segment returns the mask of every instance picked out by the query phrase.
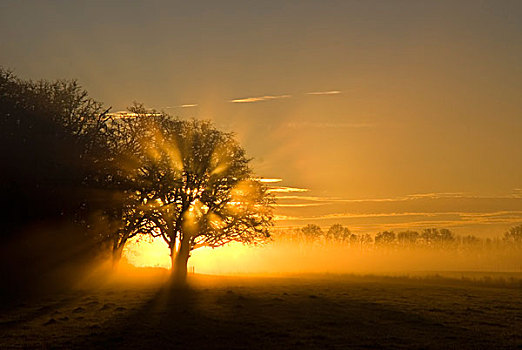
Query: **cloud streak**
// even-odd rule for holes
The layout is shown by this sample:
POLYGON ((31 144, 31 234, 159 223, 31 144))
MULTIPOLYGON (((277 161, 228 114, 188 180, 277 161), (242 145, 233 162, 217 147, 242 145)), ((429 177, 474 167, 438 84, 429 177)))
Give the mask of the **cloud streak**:
POLYGON ((305 94, 310 95, 334 95, 341 94, 341 91, 337 90, 331 90, 329 91, 322 91, 308 92, 305 94))
POLYGON ((121 118, 134 118, 140 116, 161 116, 162 114, 163 113, 153 112, 148 112, 144 114, 137 113, 126 111, 116 111, 118 112, 110 113, 105 114, 108 116, 116 119, 121 118))
POLYGON ((276 226, 284 228, 298 227, 310 223, 317 224, 326 228, 335 223, 346 225, 351 229, 361 232, 369 232, 373 233, 384 230, 406 230, 411 229, 420 230, 427 227, 446 227, 454 229, 460 234, 474 234, 485 236, 502 233, 511 226, 522 222, 522 197, 518 196, 519 191, 515 189, 510 195, 484 196, 463 192, 419 193, 387 198, 369 198, 353 199, 338 197, 318 196, 302 191, 275 191, 276 207, 276 226))
POLYGON ((420 230, 430 227, 445 227, 459 230, 465 234, 470 234, 469 229, 473 226, 473 233, 480 232, 479 227, 484 235, 490 236, 493 230, 499 233, 503 232, 509 226, 518 224, 522 219, 522 211, 498 211, 500 212, 481 213, 455 212, 423 213, 424 212, 392 213, 383 214, 379 213, 368 214, 336 213, 321 215, 303 216, 279 214, 275 215, 276 225, 282 228, 287 228, 298 227, 306 224, 313 223, 325 227, 335 223, 340 223, 360 232, 373 232, 387 230, 420 230))
POLYGON ((486 200, 515 199, 520 199, 522 196, 515 192, 511 195, 499 196, 494 196, 490 197, 473 195, 468 193, 460 192, 425 193, 421 193, 387 198, 369 198, 353 199, 334 197, 307 196, 291 195, 284 195, 276 196, 276 199, 289 200, 315 201, 319 202, 342 203, 389 202, 400 202, 422 200, 453 199, 479 199, 486 200))
MULTIPOLYGON (((289 94, 284 94, 282 95, 269 95, 250 97, 239 98, 235 99, 229 100, 229 102, 234 103, 249 103, 266 101, 282 99, 287 99, 293 96, 289 94)), ((314 95, 318 96, 323 95, 337 95, 343 93, 339 90, 331 90, 327 91, 318 91, 308 92, 304 95, 314 95)))
POLYGON ((229 100, 229 102, 234 103, 249 103, 274 100, 282 99, 286 99, 292 97, 291 95, 286 94, 284 95, 268 95, 256 97, 251 97, 241 98, 229 100))
POLYGON ((369 213, 365 214, 353 213, 334 213, 322 215, 308 216, 291 216, 279 215, 280 219, 293 220, 316 220, 349 218, 385 218, 408 217, 429 217, 431 218, 443 216, 455 216, 461 218, 465 221, 483 222, 498 221, 498 220, 512 222, 516 222, 522 218, 522 211, 501 211, 497 212, 484 213, 464 212, 407 212, 385 213, 369 213))
POLYGON ((283 179, 279 178, 259 178, 257 179, 259 182, 266 183, 277 183, 283 181, 283 179))
POLYGON ((273 193, 289 193, 304 192, 308 192, 309 190, 310 189, 298 188, 294 187, 278 186, 274 186, 269 189, 268 188, 268 192, 273 193))
POLYGON ((194 103, 195 104, 185 104, 174 106, 161 107, 164 109, 168 109, 183 108, 187 108, 196 107, 199 105, 194 103))
MULTIPOLYGON (((229 100, 228 102, 233 103, 249 103, 267 101, 283 99, 288 99, 294 96, 290 94, 283 94, 281 95, 269 95, 249 97, 239 98, 229 100)), ((327 91, 318 91, 306 92, 305 95, 314 95, 318 96, 325 95, 337 95, 343 92, 339 90, 329 90, 327 91)), ((196 103, 189 103, 173 106, 169 106, 161 107, 160 109, 190 108, 200 106, 196 103)))
POLYGON ((318 206, 327 205, 327 203, 305 203, 301 204, 276 204, 273 206, 278 207, 294 208, 305 207, 313 207, 318 206))

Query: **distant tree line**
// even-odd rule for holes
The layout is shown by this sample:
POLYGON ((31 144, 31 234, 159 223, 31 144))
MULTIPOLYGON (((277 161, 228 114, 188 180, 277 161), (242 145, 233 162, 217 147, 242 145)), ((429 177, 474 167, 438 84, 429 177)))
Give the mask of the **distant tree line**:
POLYGON ((411 230, 397 232, 391 231, 384 231, 371 235, 367 233, 359 234, 352 233, 348 228, 340 224, 333 224, 326 230, 315 224, 309 224, 303 227, 278 231, 274 238, 276 240, 298 243, 321 244, 335 244, 356 247, 400 247, 404 248, 409 247, 457 247, 461 248, 482 246, 489 245, 506 245, 516 247, 522 247, 522 224, 510 228, 502 237, 495 239, 488 238, 484 239, 471 235, 460 236, 455 234, 450 230, 446 228, 426 228, 419 232, 411 230))

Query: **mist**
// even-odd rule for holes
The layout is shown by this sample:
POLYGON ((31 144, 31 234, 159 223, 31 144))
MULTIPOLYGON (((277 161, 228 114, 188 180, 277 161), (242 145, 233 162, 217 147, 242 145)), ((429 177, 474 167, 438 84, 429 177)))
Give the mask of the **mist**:
POLYGON ((522 263, 520 259, 520 250, 509 249, 505 247, 485 248, 474 248, 466 250, 450 249, 446 250, 419 248, 404 249, 382 248, 363 249, 339 246, 335 244, 327 244, 320 246, 309 244, 275 243, 262 247, 248 247, 235 245, 228 247, 218 248, 213 251, 194 252, 191 263, 197 273, 210 274, 300 274, 304 273, 323 274, 378 274, 382 275, 413 274, 428 274, 459 271, 466 272, 522 272, 522 263))
MULTIPOLYGON (((280 234, 270 242, 259 246, 249 246, 238 243, 234 243, 214 249, 202 248, 194 250, 189 261, 189 270, 199 274, 222 275, 259 275, 282 276, 305 274, 366 274, 396 276, 428 276, 437 274, 452 277, 472 276, 479 274, 484 275, 513 274, 522 273, 522 248, 499 239, 480 240, 469 242, 459 237, 452 243, 438 246, 402 245, 398 244, 392 245, 368 244, 331 241, 312 242, 291 240, 280 234)), ((131 265, 163 268, 167 269, 171 266, 167 248, 161 239, 153 240, 131 241, 124 254, 126 261, 131 265)))

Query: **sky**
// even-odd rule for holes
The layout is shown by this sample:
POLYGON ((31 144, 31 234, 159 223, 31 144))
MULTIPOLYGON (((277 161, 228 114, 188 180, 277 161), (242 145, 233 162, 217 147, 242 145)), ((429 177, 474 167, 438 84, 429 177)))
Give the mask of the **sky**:
POLYGON ((0 64, 26 79, 77 79, 93 97, 118 112, 136 101, 179 117, 211 119, 223 130, 234 131, 252 159, 253 167, 259 176, 281 179, 274 193, 278 197, 277 224, 284 227, 316 223, 325 228, 334 223, 345 224, 355 232, 449 227, 459 233, 494 237, 522 220, 522 1, 370 1, 42 1, 0 1, 0 64))

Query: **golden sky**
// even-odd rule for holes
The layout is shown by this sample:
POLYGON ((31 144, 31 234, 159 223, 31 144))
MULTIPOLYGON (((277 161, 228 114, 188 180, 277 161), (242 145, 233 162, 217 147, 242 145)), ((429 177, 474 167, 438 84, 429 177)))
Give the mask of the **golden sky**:
POLYGON ((495 235, 522 219, 522 13, 522 1, 300 1, 134 1, 130 2, 56 1, 3 1, 0 5, 0 63, 25 78, 77 78, 92 96, 113 107, 113 111, 122 110, 136 100, 174 115, 211 119, 222 129, 235 131, 252 158, 258 175, 282 179, 278 186, 298 188, 303 191, 279 192, 278 217, 282 226, 316 223, 326 226, 338 221, 357 231, 397 230, 410 227, 447 226, 459 232, 495 235))

